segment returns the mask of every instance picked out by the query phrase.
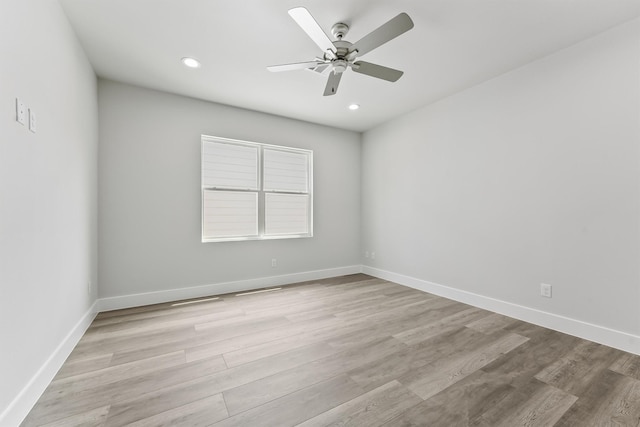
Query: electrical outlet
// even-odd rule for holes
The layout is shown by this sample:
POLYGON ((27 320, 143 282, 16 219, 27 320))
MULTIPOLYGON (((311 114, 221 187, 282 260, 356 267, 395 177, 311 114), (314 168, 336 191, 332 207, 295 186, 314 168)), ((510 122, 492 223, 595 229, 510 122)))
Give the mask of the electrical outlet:
POLYGON ((376 255, 375 252, 371 252, 371 259, 375 259, 376 255))
POLYGON ((26 107, 24 103, 17 98, 16 99, 16 121, 22 125, 26 125, 26 107))
POLYGON ((540 292, 541 296, 549 298, 553 297, 552 296, 552 285, 548 284, 541 283, 540 286, 540 292))
POLYGON ((32 110, 34 109, 29 108, 29 130, 34 133, 36 133, 37 126, 36 125, 36 113, 32 110))
POLYGON ((93 295, 92 294, 92 282, 89 280, 87 283, 87 291, 89 296, 93 295))
POLYGON ((271 267, 273 268, 277 267, 277 259, 273 258, 271 261, 271 267))

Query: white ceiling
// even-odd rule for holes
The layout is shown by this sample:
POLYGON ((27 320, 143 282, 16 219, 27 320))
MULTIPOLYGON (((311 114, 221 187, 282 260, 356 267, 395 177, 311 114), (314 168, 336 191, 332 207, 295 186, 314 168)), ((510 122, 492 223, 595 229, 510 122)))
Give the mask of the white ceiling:
POLYGON ((513 69, 640 15, 640 0, 308 0, 60 0, 97 74, 101 77, 206 100, 356 131, 367 130, 383 122, 513 69), (367 61, 402 70, 406 73, 398 82, 392 83, 347 71, 335 96, 322 97, 326 76, 304 70, 278 73, 267 72, 266 65, 312 60, 322 52, 288 15, 287 10, 297 6, 305 6, 329 35, 333 23, 344 22, 352 27, 345 39, 354 42, 401 12, 409 13, 415 24, 413 29, 363 57, 367 61), (201 69, 187 69, 179 60, 187 55, 201 60, 201 69), (351 112, 346 107, 353 102, 360 104, 361 110, 351 112))

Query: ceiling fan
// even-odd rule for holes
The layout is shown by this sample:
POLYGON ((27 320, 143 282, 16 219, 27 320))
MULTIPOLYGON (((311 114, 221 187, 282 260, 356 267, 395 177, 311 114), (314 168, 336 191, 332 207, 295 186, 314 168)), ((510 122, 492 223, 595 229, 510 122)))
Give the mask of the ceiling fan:
POLYGON ((307 69, 321 73, 329 73, 328 80, 324 92, 324 96, 335 95, 343 72, 350 68, 355 72, 392 82, 396 81, 403 75, 402 71, 356 59, 413 28, 414 24, 410 17, 405 13, 401 13, 353 44, 343 39, 349 29, 348 25, 341 23, 337 23, 332 26, 331 31, 336 40, 332 41, 322 29, 307 9, 303 7, 296 7, 287 12, 296 22, 319 47, 323 52, 323 56, 306 62, 269 66, 268 70, 274 72, 307 69))

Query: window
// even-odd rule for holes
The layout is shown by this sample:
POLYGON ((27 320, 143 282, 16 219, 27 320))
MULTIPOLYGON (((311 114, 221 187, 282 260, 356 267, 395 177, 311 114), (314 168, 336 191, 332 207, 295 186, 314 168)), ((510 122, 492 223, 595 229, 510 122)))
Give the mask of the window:
POLYGON ((312 237, 312 151, 308 150, 227 139, 203 135, 201 156, 202 190, 202 242, 209 242, 237 240, 312 237))

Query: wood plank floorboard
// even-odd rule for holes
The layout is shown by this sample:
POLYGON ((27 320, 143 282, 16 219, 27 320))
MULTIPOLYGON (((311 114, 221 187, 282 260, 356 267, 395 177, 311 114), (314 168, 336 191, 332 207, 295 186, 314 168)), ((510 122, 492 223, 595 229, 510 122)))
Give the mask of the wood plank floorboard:
POLYGON ((96 426, 280 426, 432 426, 436 427, 501 426, 640 426, 640 356, 628 353, 362 274, 353 275, 293 284, 274 291, 240 296, 229 294, 184 301, 190 304, 166 303, 100 313, 24 421, 21 426, 96 426))
POLYGON ((129 424, 132 427, 158 427, 189 426, 209 426, 213 422, 227 418, 228 414, 222 393, 175 408, 129 424))
POLYGON ((301 384, 310 385, 326 380, 337 375, 343 374, 362 363, 367 363, 395 353, 400 349, 407 346, 392 337, 388 337, 366 345, 359 345, 354 347, 300 366, 290 370, 284 371, 225 392, 224 394, 230 413, 238 413, 274 399, 288 394, 297 390, 301 384))
POLYGON ((422 401, 422 400, 397 381, 394 380, 331 409, 300 424, 301 427, 342 426, 379 426, 422 401))
POLYGON ((486 427, 496 427, 523 426, 540 427, 553 426, 578 398, 563 391, 533 379, 526 385, 514 390, 506 396, 496 405, 490 408, 477 418, 471 420, 470 425, 486 427))

